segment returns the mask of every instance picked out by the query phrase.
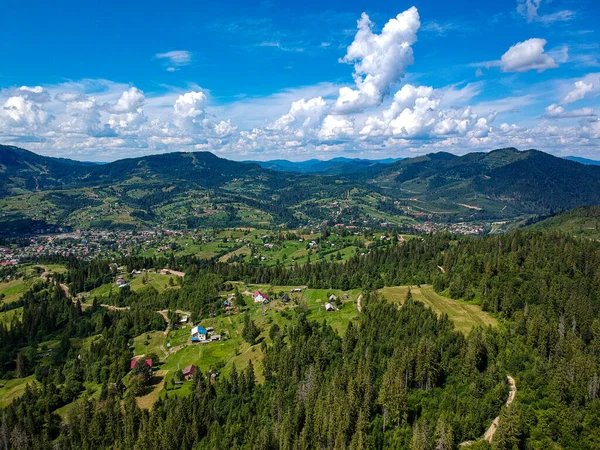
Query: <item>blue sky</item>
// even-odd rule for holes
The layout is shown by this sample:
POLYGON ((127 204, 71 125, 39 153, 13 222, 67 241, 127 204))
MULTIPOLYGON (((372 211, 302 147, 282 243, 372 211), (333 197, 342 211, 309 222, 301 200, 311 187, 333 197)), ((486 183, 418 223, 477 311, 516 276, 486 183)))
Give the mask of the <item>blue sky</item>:
POLYGON ((593 1, 523 0, 489 2, 454 1, 374 2, 357 1, 259 2, 80 2, 25 2, 5 0, 0 7, 0 142, 21 146, 43 154, 97 161, 171 151, 208 150, 230 159, 329 158, 340 155, 363 157, 407 156, 443 150, 458 153, 489 150, 500 147, 537 148, 560 155, 572 154, 600 159, 600 124, 597 117, 600 87, 600 37, 595 27, 600 17, 600 5, 593 1))

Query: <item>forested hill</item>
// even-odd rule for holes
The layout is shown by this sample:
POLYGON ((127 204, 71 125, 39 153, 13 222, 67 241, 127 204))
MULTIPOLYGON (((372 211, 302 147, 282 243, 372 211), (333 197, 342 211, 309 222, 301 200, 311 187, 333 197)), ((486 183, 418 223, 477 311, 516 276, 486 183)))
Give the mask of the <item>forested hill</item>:
POLYGON ((254 177, 270 184, 281 185, 290 180, 286 175, 264 170, 257 165, 240 163, 219 158, 211 153, 207 152, 181 153, 172 153, 119 160, 111 163, 98 165, 57 158, 44 157, 28 151, 14 147, 0 146, 0 162, 6 182, 6 190, 21 188, 32 190, 39 190, 64 187, 75 188, 98 185, 110 185, 140 179, 152 184, 157 183, 185 182, 192 186, 213 187, 221 186, 237 178, 254 177))
POLYGON ((521 152, 514 149, 497 150, 487 153, 471 153, 461 157, 442 152, 386 164, 343 161, 328 167, 335 175, 282 172, 262 168, 257 164, 229 161, 207 152, 171 153, 122 160, 100 165, 46 157, 16 147, 0 146, 0 209, 9 212, 0 222, 3 228, 25 230, 30 222, 44 220, 49 224, 82 228, 93 226, 145 227, 154 226, 177 227, 261 225, 314 226, 324 223, 364 224, 365 217, 372 221, 371 225, 387 222, 397 225, 414 224, 419 220, 447 222, 507 220, 530 215, 548 214, 555 211, 600 204, 600 166, 583 165, 534 150, 521 152), (342 169, 347 164, 353 165, 352 169, 342 169))
MULTIPOLYGON (((107 304, 132 306, 118 310, 102 307, 96 299, 86 309, 68 299, 58 285, 39 283, 22 297, 23 318, 0 328, 0 374, 6 379, 30 377, 30 385, 0 413, 0 445, 9 449, 161 449, 366 450, 370 449, 453 450, 463 442, 477 440, 499 414, 499 425, 491 445, 481 439, 468 449, 599 449, 600 441, 600 243, 585 239, 577 239, 560 233, 520 232, 479 238, 436 235, 392 245, 342 263, 324 261, 288 269, 195 261, 191 256, 172 262, 187 273, 179 289, 161 292, 151 289, 111 292, 107 304), (186 389, 166 388, 150 409, 140 405, 143 383, 150 383, 152 374, 130 365, 135 337, 163 331, 165 323, 155 310, 185 308, 191 310, 194 322, 225 314, 219 294, 228 280, 277 284, 298 282, 325 289, 341 285, 363 289, 362 310, 340 334, 322 319, 311 321, 301 303, 279 311, 282 321, 262 321, 261 342, 254 342, 250 353, 261 354, 261 360, 213 377, 213 368, 196 372, 186 389), (432 282, 436 290, 478 303, 503 321, 502 327, 475 328, 466 336, 455 331, 447 315, 438 316, 407 294, 402 307, 379 298, 374 290, 382 285, 432 282), (507 374, 517 382, 515 402, 505 407, 508 391, 507 374), (38 357, 48 341, 53 343, 52 355, 38 357), (85 390, 89 385, 99 386, 96 396, 85 390), (72 405, 66 417, 59 416, 65 405, 72 405)), ((112 271, 107 261, 88 263, 73 260, 71 269, 58 280, 72 284, 112 271)), ((127 271, 160 263, 144 257, 123 257, 127 271)), ((249 325, 255 305, 249 304, 239 309, 249 325)))
POLYGON ((460 157, 447 153, 438 153, 400 161, 363 174, 364 181, 371 180, 375 185, 388 188, 392 192, 403 192, 407 195, 416 195, 425 200, 441 201, 445 199, 469 204, 480 208, 490 207, 489 203, 508 204, 521 211, 543 211, 572 209, 579 206, 600 204, 600 167, 582 164, 560 158, 536 150, 520 151, 510 148, 483 153, 470 153, 460 157))
POLYGON ((529 226, 530 229, 537 230, 550 230, 566 232, 573 235, 595 239, 600 239, 600 206, 592 206, 574 209, 540 221, 529 226))
POLYGON ((361 173, 388 164, 395 162, 402 158, 391 158, 380 160, 371 160, 339 157, 324 161, 315 159, 298 162, 294 162, 286 160, 258 161, 249 161, 249 163, 255 163, 264 168, 282 172, 313 173, 317 174, 340 175, 351 173, 361 173))

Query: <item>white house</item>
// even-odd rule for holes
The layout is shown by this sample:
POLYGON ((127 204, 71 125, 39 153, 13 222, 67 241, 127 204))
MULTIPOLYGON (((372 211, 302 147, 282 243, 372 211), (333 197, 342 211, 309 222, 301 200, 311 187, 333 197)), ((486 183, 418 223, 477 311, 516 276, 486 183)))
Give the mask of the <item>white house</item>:
POLYGON ((253 294, 254 302, 257 303, 264 303, 268 302, 268 296, 264 294, 259 290, 258 290, 253 294))
POLYGON ((206 341, 207 337, 207 332, 203 327, 199 326, 196 326, 191 329, 191 341, 193 342, 206 341))
POLYGON ((324 305, 326 311, 331 312, 329 311, 334 311, 337 309, 329 302, 324 305))

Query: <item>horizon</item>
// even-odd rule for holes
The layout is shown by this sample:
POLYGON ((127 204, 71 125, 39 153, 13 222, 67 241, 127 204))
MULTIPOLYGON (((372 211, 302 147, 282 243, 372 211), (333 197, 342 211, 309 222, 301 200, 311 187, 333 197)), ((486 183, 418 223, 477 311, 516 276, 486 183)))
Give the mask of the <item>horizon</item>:
POLYGON ((400 7, 388 0, 374 7, 366 2, 308 2, 302 9, 265 2, 190 3, 172 9, 107 4, 94 8, 67 0, 59 15, 51 5, 36 1, 26 7, 15 2, 3 10, 6 24, 0 32, 4 61, 0 74, 0 143, 25 148, 39 154, 91 162, 108 162, 126 158, 181 151, 205 151, 236 161, 267 161, 281 159, 298 162, 314 159, 325 161, 338 157, 372 160, 409 157, 444 151, 458 155, 500 148, 537 148, 554 155, 600 160, 600 68, 600 41, 594 18, 600 14, 600 4, 580 4, 570 0, 518 0, 476 6, 461 0, 450 7, 442 2, 412 2, 400 7), (129 16, 142 18, 134 24, 119 19, 129 16))
MULTIPOLYGON (((417 155, 410 155, 406 157, 373 159, 365 158, 338 156, 325 159, 320 159, 317 157, 296 160, 279 158, 269 159, 235 159, 220 155, 216 152, 208 150, 176 150, 159 153, 151 153, 139 156, 124 156, 120 158, 109 161, 93 161, 82 159, 45 155, 41 153, 21 147, 15 146, 16 148, 30 152, 40 156, 67 159, 78 162, 97 164, 108 164, 123 160, 141 158, 147 156, 158 156, 176 153, 209 153, 216 157, 234 162, 249 163, 286 162, 297 164, 305 163, 310 161, 329 162, 336 159, 355 160, 359 160, 373 162, 377 162, 385 160, 395 160, 392 162, 397 162, 402 160, 442 153, 451 154, 457 157, 460 157, 470 153, 487 153, 510 150, 522 153, 533 151, 539 152, 580 163, 582 162, 576 160, 584 160, 600 164, 600 160, 582 157, 574 155, 558 156, 548 152, 534 148, 520 149, 513 147, 497 148, 486 150, 480 150, 459 154, 442 150, 433 151, 417 155)), ((0 144, 1 146, 6 144, 0 144)))

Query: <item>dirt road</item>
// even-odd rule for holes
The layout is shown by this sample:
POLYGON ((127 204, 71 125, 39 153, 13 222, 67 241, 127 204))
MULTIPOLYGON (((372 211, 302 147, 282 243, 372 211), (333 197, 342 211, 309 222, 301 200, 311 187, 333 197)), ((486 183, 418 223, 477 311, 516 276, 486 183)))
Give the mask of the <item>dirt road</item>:
MULTIPOLYGON (((491 443, 496 432, 499 424, 500 417, 498 415, 494 420, 488 429, 485 433, 483 439, 491 443)), ((507 406, 513 402, 516 395, 516 384, 514 378, 508 375, 507 377, 510 385, 510 390, 506 405, 507 406)))
MULTIPOLYGON (((491 443, 499 425, 500 417, 501 416, 497 416, 493 421, 489 428, 486 431, 482 439, 491 443)), ((515 381, 513 377, 509 375, 506 375, 510 385, 510 389, 508 398, 506 402, 506 406, 510 405, 514 401, 516 394, 517 389, 515 381)), ((473 441, 468 441, 460 443, 459 447, 465 447, 469 446, 475 442, 473 441)))

